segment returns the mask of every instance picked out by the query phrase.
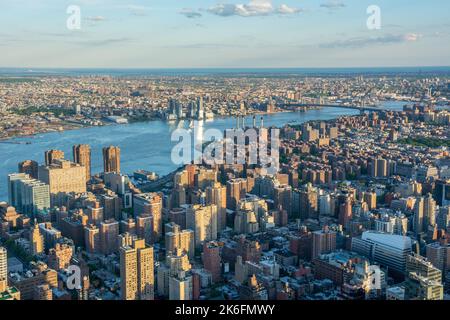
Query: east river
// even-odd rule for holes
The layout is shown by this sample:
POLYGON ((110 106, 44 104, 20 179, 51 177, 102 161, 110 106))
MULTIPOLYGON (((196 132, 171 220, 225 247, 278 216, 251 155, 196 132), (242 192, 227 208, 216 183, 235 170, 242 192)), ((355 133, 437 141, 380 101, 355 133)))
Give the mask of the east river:
MULTIPOLYGON (((178 142, 171 142, 171 133, 178 128, 189 128, 189 121, 175 122, 168 122, 156 120, 122 125, 114 125, 86 128, 61 132, 39 134, 33 137, 25 137, 12 139, 8 142, 18 142, 22 143, 31 142, 31 144, 20 144, 0 143, 0 201, 7 200, 8 193, 7 182, 7 174, 17 172, 17 164, 25 159, 34 160, 42 164, 44 160, 44 151, 51 149, 58 149, 65 152, 66 159, 72 159, 72 146, 76 144, 90 144, 92 152, 92 173, 101 172, 103 168, 102 155, 102 147, 113 145, 121 147, 121 172, 131 174, 136 170, 143 169, 155 172, 161 176, 169 173, 179 167, 171 161, 171 150, 178 142)), ((264 127, 272 126, 281 127, 287 124, 299 124, 313 120, 328 120, 343 116, 360 114, 357 110, 334 108, 324 108, 317 110, 312 110, 305 112, 297 112, 281 113, 264 115, 264 127)), ((236 120, 232 118, 218 118, 203 122, 203 130, 212 128, 220 130, 230 129, 236 127, 236 120)), ((384 109, 401 110, 404 102, 388 102, 383 104, 384 109)), ((252 124, 252 117, 248 116, 245 121, 247 126, 252 124)), ((260 116, 257 116, 257 123, 259 126, 260 116)))

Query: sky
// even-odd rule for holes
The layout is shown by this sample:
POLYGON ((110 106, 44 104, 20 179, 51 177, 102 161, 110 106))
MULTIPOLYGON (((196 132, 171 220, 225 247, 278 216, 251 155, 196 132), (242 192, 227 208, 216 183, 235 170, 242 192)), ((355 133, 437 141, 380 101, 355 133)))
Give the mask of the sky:
POLYGON ((225 0, 0 0, 0 67, 43 68, 263 68, 318 67, 380 67, 403 66, 450 66, 450 1, 446 0, 225 0), (373 14, 367 12, 368 6, 376 5, 380 10, 380 28, 368 28, 367 21, 373 14), (68 10, 74 6, 79 9, 79 16, 68 10))

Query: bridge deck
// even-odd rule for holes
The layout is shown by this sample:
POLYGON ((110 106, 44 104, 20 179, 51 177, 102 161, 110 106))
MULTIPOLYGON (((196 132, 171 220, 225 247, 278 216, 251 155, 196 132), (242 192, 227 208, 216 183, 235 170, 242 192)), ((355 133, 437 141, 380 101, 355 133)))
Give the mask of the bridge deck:
POLYGON ((387 111, 387 109, 382 108, 374 106, 364 106, 348 105, 328 104, 303 103, 289 103, 285 104, 281 104, 278 106, 283 106, 287 107, 291 106, 292 107, 327 107, 342 108, 358 110, 369 111, 377 111, 381 112, 382 111, 387 111))

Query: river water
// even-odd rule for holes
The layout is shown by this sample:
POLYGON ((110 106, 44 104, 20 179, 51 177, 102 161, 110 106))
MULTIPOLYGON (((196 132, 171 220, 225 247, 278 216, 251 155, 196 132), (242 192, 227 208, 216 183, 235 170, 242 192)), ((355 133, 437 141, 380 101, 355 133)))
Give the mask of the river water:
MULTIPOLYGON (((41 165, 44 161, 44 151, 51 149, 58 149, 65 152, 66 159, 72 159, 72 146, 76 144, 90 144, 92 152, 91 159, 92 173, 101 172, 103 168, 102 155, 102 147, 113 145, 121 147, 121 172, 129 174, 138 169, 153 171, 160 175, 165 175, 179 167, 171 161, 171 150, 178 142, 171 142, 171 134, 176 128, 189 128, 189 121, 175 122, 168 122, 156 120, 123 125, 113 125, 109 126, 85 128, 77 130, 40 134, 33 137, 16 138, 9 141, 28 142, 32 144, 8 144, 0 143, 0 201, 7 200, 8 193, 7 188, 7 174, 17 172, 17 163, 28 159, 38 161, 41 165)), ((280 127, 288 123, 298 124, 313 120, 328 120, 347 115, 355 115, 360 112, 356 110, 334 108, 325 108, 317 110, 311 110, 303 113, 297 112, 281 113, 264 115, 264 127, 275 126, 280 127)), ((218 118, 203 123, 204 131, 211 128, 222 130, 236 127, 236 120, 232 118, 218 118)), ((404 103, 398 102, 387 102, 383 107, 400 111, 404 103)), ((246 125, 251 125, 252 117, 246 117, 246 125)), ((257 125, 260 121, 257 115, 257 125)))

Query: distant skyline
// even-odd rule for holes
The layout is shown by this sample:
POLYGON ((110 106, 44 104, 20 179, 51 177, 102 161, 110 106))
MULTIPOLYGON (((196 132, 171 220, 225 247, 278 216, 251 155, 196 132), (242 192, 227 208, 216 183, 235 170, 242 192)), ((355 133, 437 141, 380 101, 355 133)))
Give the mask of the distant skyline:
POLYGON ((431 66, 450 66, 450 23, 448 19, 450 4, 448 0, 266 0, 80 0, 0 0, 0 67, 19 68, 297 68, 431 66), (366 25, 368 15, 365 10, 371 5, 378 5, 381 10, 381 30, 369 30, 366 25), (65 24, 70 15, 66 11, 71 4, 81 8, 81 30, 69 30, 65 24))

